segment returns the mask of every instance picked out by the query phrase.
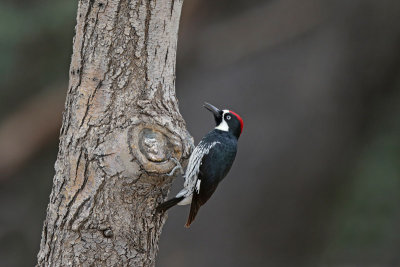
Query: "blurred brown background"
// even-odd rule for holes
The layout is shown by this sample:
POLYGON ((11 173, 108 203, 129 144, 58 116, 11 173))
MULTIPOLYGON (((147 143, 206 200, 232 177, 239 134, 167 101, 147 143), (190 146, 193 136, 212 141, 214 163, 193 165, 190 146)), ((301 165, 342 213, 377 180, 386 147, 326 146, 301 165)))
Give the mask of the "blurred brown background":
MULTIPOLYGON (((219 107, 232 109, 242 115, 245 123, 244 132, 240 139, 238 156, 232 170, 189 230, 183 228, 189 208, 175 208, 171 210, 161 240, 157 266, 400 266, 400 2, 395 0, 325 0, 185 0, 179 39, 177 71, 177 91, 181 111, 196 142, 214 126, 212 116, 202 108, 202 102, 208 101, 219 107)), ((47 0, 1 0, 0 8, 0 266, 34 266, 54 170, 62 108, 66 92, 77 1, 47 0)), ((183 185, 179 178, 175 183, 173 193, 183 185)))

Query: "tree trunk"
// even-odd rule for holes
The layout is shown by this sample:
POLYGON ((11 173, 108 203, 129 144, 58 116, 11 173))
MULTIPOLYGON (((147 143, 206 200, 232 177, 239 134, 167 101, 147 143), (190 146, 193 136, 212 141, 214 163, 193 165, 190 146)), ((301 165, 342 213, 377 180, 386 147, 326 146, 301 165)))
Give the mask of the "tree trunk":
POLYGON ((165 215, 155 213, 155 207, 166 197, 173 178, 166 175, 176 166, 172 158, 184 163, 189 156, 192 139, 186 130, 184 121, 179 113, 175 92, 175 72, 177 37, 180 14, 183 0, 107 0, 80 0, 78 8, 76 34, 73 44, 73 54, 70 69, 70 80, 61 132, 59 151, 55 167, 56 172, 44 227, 38 259, 38 266, 154 266, 161 229, 166 219, 165 215))

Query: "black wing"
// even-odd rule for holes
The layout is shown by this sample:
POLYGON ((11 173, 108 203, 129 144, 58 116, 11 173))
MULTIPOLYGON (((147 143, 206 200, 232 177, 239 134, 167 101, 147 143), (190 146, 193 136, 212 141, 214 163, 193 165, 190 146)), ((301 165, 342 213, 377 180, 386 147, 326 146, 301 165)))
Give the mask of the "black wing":
POLYGON ((232 165, 236 155, 236 144, 235 140, 229 140, 229 139, 214 145, 202 159, 196 183, 196 187, 193 193, 190 212, 187 222, 185 226, 189 227, 194 220, 201 206, 206 203, 215 191, 219 183, 226 175, 229 171, 232 165), (200 180, 200 185, 198 189, 197 184, 200 180))

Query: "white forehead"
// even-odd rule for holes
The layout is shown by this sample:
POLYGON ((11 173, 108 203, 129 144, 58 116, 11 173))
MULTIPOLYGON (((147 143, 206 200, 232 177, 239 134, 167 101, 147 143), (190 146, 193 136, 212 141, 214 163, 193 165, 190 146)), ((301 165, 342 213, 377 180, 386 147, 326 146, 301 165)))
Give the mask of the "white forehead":
POLYGON ((221 111, 223 111, 223 114, 229 113, 229 110, 226 109, 221 111))

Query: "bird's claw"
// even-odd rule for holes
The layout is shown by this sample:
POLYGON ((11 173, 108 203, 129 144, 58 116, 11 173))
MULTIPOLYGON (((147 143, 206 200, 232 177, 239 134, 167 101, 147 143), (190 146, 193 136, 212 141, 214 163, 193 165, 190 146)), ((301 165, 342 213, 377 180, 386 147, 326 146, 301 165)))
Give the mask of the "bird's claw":
POLYGON ((181 171, 181 174, 184 175, 184 172, 182 167, 180 163, 176 158, 172 157, 171 158, 171 159, 174 163, 175 161, 176 166, 169 172, 171 173, 165 174, 170 177, 170 176, 174 175, 175 171, 178 169, 182 170, 181 171))

